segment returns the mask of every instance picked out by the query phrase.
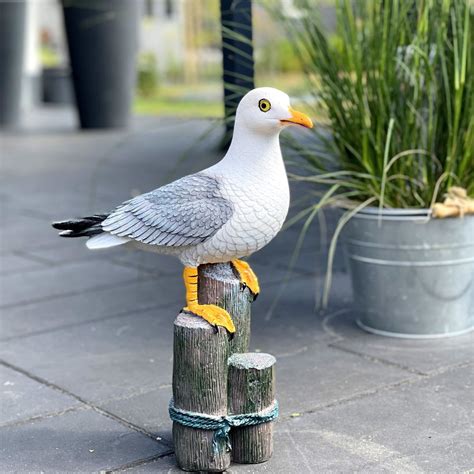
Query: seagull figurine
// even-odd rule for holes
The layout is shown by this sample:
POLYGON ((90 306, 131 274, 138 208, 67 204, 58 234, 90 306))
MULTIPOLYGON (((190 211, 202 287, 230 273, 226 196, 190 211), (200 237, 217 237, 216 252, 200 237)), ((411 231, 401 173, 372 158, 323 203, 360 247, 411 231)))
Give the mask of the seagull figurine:
POLYGON ((232 142, 225 156, 216 164, 200 172, 186 176, 152 191, 128 200, 109 213, 53 223, 53 227, 62 231, 59 235, 63 237, 89 237, 86 244, 89 249, 111 248, 120 245, 177 256, 184 266, 183 275, 186 293, 186 311, 203 318, 212 325, 225 327, 230 333, 235 333, 235 326, 228 312, 216 305, 200 304, 198 300, 198 266, 202 264, 230 262, 243 284, 256 296, 260 292, 258 280, 248 263, 240 259, 249 256, 269 243, 281 229, 289 209, 289 186, 279 142, 280 132, 288 126, 295 125, 312 128, 313 124, 308 116, 291 108, 288 95, 274 88, 265 87, 252 90, 243 97, 237 108, 232 142))

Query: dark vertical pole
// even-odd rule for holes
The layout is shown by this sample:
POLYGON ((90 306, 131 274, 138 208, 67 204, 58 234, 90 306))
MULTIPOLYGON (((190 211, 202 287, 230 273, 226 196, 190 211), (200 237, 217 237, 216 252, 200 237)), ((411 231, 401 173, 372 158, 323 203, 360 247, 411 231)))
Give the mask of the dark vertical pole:
POLYGON ((224 144, 228 144, 232 134, 235 111, 240 100, 248 91, 254 88, 254 69, 252 35, 252 0, 220 0, 223 61, 224 103, 225 104, 226 134, 224 144))
POLYGON ((21 89, 24 51, 25 47, 26 13, 27 3, 21 0, 14 2, 8 2, 0 1, 0 128, 7 128, 16 126, 19 120, 20 115, 21 89))

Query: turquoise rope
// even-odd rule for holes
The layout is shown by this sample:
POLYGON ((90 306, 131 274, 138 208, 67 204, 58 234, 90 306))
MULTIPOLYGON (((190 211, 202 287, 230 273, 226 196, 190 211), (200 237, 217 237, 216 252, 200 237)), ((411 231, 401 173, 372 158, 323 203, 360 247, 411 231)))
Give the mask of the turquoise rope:
POLYGON ((214 451, 219 452, 224 446, 227 451, 231 450, 229 435, 231 427, 251 426, 269 422, 274 420, 278 417, 279 411, 278 402, 275 400, 271 406, 259 412, 244 414, 221 416, 216 416, 194 412, 179 409, 174 406, 174 401, 172 398, 169 405, 169 413, 170 417, 173 421, 185 426, 197 429, 210 430, 214 431, 213 442, 214 451))

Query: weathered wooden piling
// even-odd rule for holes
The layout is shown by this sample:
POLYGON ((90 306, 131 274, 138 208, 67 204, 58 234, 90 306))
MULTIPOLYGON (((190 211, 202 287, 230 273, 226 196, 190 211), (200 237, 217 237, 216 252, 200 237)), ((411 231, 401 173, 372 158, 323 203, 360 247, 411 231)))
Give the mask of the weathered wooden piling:
POLYGON ((251 303, 254 299, 249 290, 243 288, 230 263, 215 264, 202 265, 199 267, 198 294, 198 299, 200 304, 214 304, 227 310, 233 319, 236 328, 236 332, 229 346, 229 355, 236 352, 245 352, 249 350, 251 319, 251 303))
MULTIPOLYGON (((227 414, 227 373, 228 339, 226 332, 220 329, 218 333, 204 320, 188 314, 181 313, 175 321, 174 330, 173 396, 175 407, 182 410, 221 416, 227 414)), ((213 445, 214 431, 193 428, 173 422, 173 438, 177 462, 180 468, 187 471, 198 471, 221 472, 228 468, 230 464, 230 454, 225 449, 215 450, 213 445)))
MULTIPOLYGON (((229 393, 229 414, 233 415, 253 413, 268 409, 275 403, 274 370, 276 360, 272 355, 263 353, 245 353, 241 354, 233 354, 229 359, 228 389, 229 393)), ((266 461, 273 455, 273 422, 258 424, 259 425, 232 428, 230 437, 232 448, 232 461, 239 463, 260 463, 266 461)))
MULTIPOLYGON (((202 319, 193 315, 182 313, 177 316, 174 326, 173 393, 174 405, 177 409, 212 415, 225 416, 228 412, 227 384, 228 376, 228 357, 232 352, 248 350, 250 331, 250 304, 253 299, 248 289, 243 289, 230 264, 214 264, 199 267, 198 298, 200 304, 215 304, 229 311, 236 327, 234 338, 230 341, 227 331, 221 327, 217 330, 202 319)), ((215 431, 192 428, 173 422, 173 437, 177 462, 180 468, 187 471, 222 472, 230 466, 230 453, 222 445, 217 451, 213 444, 215 431)))

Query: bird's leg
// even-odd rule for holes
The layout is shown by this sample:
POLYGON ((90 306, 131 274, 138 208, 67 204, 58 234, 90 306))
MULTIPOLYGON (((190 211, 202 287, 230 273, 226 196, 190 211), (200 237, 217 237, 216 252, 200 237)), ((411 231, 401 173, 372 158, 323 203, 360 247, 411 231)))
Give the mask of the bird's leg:
POLYGON ((228 312, 222 308, 215 305, 205 304, 199 304, 198 299, 198 269, 195 267, 184 267, 183 276, 186 292, 186 306, 183 310, 201 317, 212 325, 225 327, 230 333, 235 333, 235 326, 228 312))
POLYGON ((240 278, 241 283, 248 287, 249 289, 255 297, 259 294, 260 290, 258 279, 257 277, 247 262, 237 259, 231 261, 234 268, 237 272, 240 278))

